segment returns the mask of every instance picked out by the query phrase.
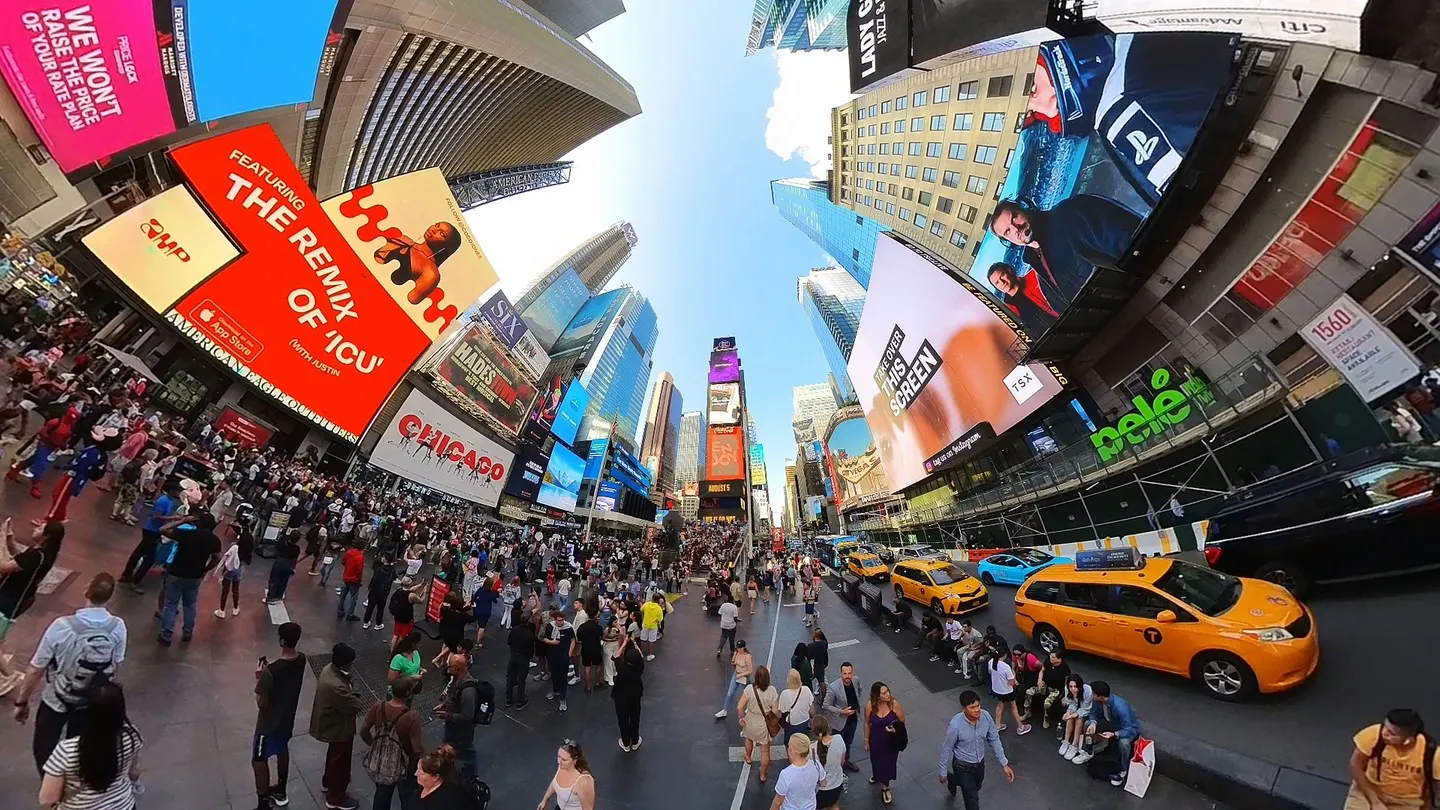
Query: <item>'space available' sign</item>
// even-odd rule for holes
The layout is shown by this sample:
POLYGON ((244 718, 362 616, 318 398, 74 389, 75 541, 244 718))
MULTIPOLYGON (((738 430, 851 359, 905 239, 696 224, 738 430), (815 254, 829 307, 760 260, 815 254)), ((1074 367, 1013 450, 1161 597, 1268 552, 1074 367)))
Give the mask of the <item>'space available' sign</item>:
POLYGON ((1366 402, 1371 402, 1418 376, 1420 369, 1413 356, 1397 339, 1366 310, 1347 295, 1342 294, 1331 306, 1327 307, 1301 331, 1302 337, 1350 383, 1366 402))

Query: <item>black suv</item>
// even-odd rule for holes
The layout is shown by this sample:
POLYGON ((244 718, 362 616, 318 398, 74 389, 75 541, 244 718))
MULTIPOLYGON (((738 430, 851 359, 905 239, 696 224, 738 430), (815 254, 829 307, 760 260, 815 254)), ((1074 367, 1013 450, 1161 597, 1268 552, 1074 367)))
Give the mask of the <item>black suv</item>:
POLYGON ((1212 567, 1229 574, 1265 579, 1288 588, 1296 597, 1303 597, 1313 584, 1361 579, 1440 567, 1440 498, 1435 490, 1440 479, 1440 450, 1418 446, 1388 446, 1355 452, 1322 464, 1314 464, 1232 494, 1210 522, 1204 552, 1212 567))

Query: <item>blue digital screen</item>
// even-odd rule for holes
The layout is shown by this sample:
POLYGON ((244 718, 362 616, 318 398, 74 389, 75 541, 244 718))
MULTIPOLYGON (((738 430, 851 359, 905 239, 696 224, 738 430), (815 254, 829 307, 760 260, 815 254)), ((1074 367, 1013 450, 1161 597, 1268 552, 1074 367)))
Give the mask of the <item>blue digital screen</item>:
POLYGON ((171 9, 185 23, 174 31, 188 54, 196 115, 200 121, 210 121, 255 110, 312 101, 322 53, 336 12, 337 0, 249 0, 243 4, 228 0, 171 0, 171 9))
POLYGON ((590 394, 578 380, 571 381, 555 417, 551 430, 557 440, 567 445, 573 445, 581 423, 590 404, 590 394))
POLYGON ((566 448, 557 444, 553 448, 538 494, 538 502, 545 505, 568 512, 573 512, 576 506, 585 463, 580 457, 566 448))
POLYGON ((595 505, 595 509, 606 511, 615 511, 620 497, 620 485, 615 482, 603 482, 598 487, 595 505))
POLYGON ((591 441, 584 471, 584 478, 588 480, 598 480, 607 453, 609 440, 608 439, 598 439, 591 441))
POLYGON ((611 473, 618 478, 624 473, 625 483, 642 495, 648 497, 652 479, 647 468, 643 466, 637 458, 617 445, 614 455, 614 465, 611 473))

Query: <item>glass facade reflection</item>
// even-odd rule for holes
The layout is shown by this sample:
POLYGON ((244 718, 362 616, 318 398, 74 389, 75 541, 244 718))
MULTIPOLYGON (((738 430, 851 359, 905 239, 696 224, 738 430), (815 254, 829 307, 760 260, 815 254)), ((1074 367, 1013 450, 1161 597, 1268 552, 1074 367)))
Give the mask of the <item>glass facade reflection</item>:
POLYGON ((810 321, 835 380, 837 391, 842 402, 847 403, 855 401, 855 390, 848 373, 848 361, 854 343, 865 301, 865 290, 846 272, 837 268, 819 268, 811 271, 809 275, 798 280, 797 286, 799 302, 810 321))
POLYGON ((772 201, 783 217, 817 244, 851 275, 861 288, 868 289, 878 236, 889 227, 830 201, 828 182, 803 179, 772 180, 772 201))
POLYGON ((658 338, 658 323, 653 309, 645 297, 630 287, 622 287, 592 298, 580 311, 557 343, 556 352, 571 350, 585 344, 585 370, 579 379, 592 396, 586 426, 582 428, 580 439, 593 438, 597 435, 591 424, 608 422, 611 417, 616 418, 618 435, 633 445, 639 433, 655 344, 658 338))
POLYGON ((550 348, 554 345, 571 321, 590 298, 590 291, 573 268, 567 268, 537 296, 532 304, 519 314, 544 348, 550 348))
POLYGON ((756 0, 746 55, 768 47, 794 51, 844 49, 847 45, 846 16, 850 0, 756 0))

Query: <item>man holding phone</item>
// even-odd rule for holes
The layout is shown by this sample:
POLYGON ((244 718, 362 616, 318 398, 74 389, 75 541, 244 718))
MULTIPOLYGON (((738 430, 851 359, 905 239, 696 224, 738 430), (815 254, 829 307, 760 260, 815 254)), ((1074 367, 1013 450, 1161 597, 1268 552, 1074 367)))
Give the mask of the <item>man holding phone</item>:
POLYGON ((292 735, 307 663, 305 655, 296 650, 303 630, 296 622, 286 622, 277 629, 281 656, 273 662, 262 656, 257 665, 256 703, 258 711, 251 758, 260 810, 288 804, 287 788, 290 760, 288 745, 292 735), (276 759, 276 783, 270 780, 269 759, 276 759))

